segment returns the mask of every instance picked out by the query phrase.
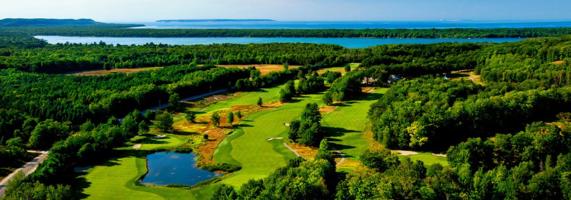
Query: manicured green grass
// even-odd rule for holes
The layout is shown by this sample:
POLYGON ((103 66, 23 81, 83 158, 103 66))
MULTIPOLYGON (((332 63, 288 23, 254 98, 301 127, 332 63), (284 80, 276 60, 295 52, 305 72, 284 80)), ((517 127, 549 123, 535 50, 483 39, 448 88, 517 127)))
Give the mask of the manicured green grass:
POLYGON ((449 164, 446 157, 436 156, 431 153, 425 152, 419 152, 418 154, 406 156, 398 156, 402 158, 407 157, 414 161, 418 160, 423 162, 426 165, 424 166, 429 166, 437 163, 443 166, 448 166, 449 164))
POLYGON ((243 135, 244 131, 240 129, 238 129, 225 138, 218 146, 214 153, 214 158, 215 162, 222 163, 226 163, 238 165, 243 165, 231 156, 232 149, 232 145, 229 143, 233 140, 243 135))
POLYGON ((146 162, 144 158, 133 156, 129 156, 113 160, 107 164, 94 167, 84 177, 91 185, 83 192, 87 195, 87 199, 122 199, 127 200, 131 199, 135 200, 158 199, 203 199, 209 197, 214 190, 214 186, 208 186, 201 188, 195 188, 191 189, 185 188, 178 188, 154 186, 144 186, 136 184, 137 179, 146 173, 146 162))
MULTIPOLYGON (((242 164, 242 169, 222 180, 223 183, 238 187, 251 179, 260 179, 265 177, 278 168, 286 165, 287 160, 295 157, 294 154, 283 146, 283 141, 287 139, 287 128, 285 124, 298 117, 301 113, 307 103, 321 103, 320 95, 307 95, 298 99, 298 102, 288 103, 280 107, 255 113, 247 117, 241 124, 241 130, 244 132, 242 136, 226 138, 230 141, 218 147, 222 149, 227 149, 229 144, 231 147, 231 157, 242 164), (268 138, 282 137, 284 140, 267 141, 268 138)), ((220 153, 214 156, 216 160, 224 159, 220 153)))
POLYGON ((133 190, 128 187, 137 176, 140 169, 137 168, 136 161, 137 158, 133 157, 126 157, 111 161, 112 164, 106 166, 104 165, 91 168, 85 178, 91 185, 83 192, 88 195, 88 199, 107 199, 111 198, 124 199, 162 199, 160 195, 148 192, 133 190))
POLYGON ((322 124, 326 129, 329 135, 329 139, 332 144, 330 147, 335 150, 340 150, 347 155, 356 159, 358 158, 360 154, 368 148, 368 143, 363 136, 363 132, 365 129, 368 122, 367 114, 371 104, 377 101, 378 97, 388 90, 385 88, 379 88, 381 89, 376 89, 374 93, 370 94, 362 99, 345 102, 344 104, 337 107, 334 112, 328 113, 323 117, 322 124))

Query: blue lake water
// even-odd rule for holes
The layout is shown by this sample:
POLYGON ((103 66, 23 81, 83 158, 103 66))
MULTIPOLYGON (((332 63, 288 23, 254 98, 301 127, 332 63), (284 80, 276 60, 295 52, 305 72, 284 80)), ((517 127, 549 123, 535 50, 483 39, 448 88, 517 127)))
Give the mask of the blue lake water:
POLYGON ((543 28, 566 27, 571 27, 571 21, 202 21, 198 22, 155 22, 141 23, 146 26, 135 28, 164 29, 425 29, 472 28, 543 28))
POLYGON ((437 38, 433 39, 419 38, 289 38, 281 37, 273 38, 251 37, 179 37, 165 38, 143 37, 90 37, 68 36, 36 36, 36 38, 46 40, 49 44, 68 43, 88 44, 93 43, 104 42, 108 44, 133 45, 142 45, 150 43, 174 45, 196 45, 219 44, 227 43, 236 44, 267 43, 304 43, 327 44, 339 45, 348 48, 364 48, 374 46, 392 44, 429 44, 450 42, 457 43, 473 43, 486 42, 499 43, 520 41, 520 38, 476 38, 472 39, 452 38, 437 38))
POLYGON ((148 172, 141 181, 143 183, 158 185, 186 185, 191 186, 201 182, 212 178, 216 176, 216 174, 212 172, 195 167, 195 155, 191 153, 161 152, 160 152, 147 155, 147 162, 148 172))

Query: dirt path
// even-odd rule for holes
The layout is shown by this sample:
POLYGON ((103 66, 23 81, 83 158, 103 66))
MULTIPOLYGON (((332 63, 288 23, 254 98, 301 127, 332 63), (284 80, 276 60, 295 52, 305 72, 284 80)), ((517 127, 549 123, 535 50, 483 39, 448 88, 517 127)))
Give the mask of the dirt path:
POLYGON ((285 143, 283 143, 284 146, 294 153, 297 157, 301 157, 301 155, 287 144, 285 143))
POLYGON ((33 159, 29 162, 25 163, 22 167, 15 170, 10 174, 0 181, 0 197, 3 197, 4 195, 7 184, 19 173, 23 173, 26 177, 27 176, 34 172, 41 163, 46 160, 48 156, 48 152, 46 151, 38 151, 28 150, 28 153, 35 153, 39 154, 38 156, 33 159))

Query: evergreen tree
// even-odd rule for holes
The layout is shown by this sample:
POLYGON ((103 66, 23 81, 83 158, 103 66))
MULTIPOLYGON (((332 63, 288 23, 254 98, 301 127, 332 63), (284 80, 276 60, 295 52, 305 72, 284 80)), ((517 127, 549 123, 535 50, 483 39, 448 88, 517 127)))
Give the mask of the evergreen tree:
POLYGON ((214 126, 218 127, 220 124, 220 116, 218 112, 214 112, 211 116, 211 122, 214 126))

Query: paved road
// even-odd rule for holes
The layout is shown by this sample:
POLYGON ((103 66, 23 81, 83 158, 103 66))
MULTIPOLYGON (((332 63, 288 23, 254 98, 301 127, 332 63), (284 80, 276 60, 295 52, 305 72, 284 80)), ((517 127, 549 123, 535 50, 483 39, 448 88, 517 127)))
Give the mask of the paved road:
POLYGON ((29 162, 25 163, 22 167, 17 169, 0 181, 0 198, 3 197, 5 192, 6 186, 18 173, 22 173, 26 176, 27 176, 34 172, 41 163, 47 159, 48 153, 47 151, 38 151, 28 150, 29 153, 34 153, 39 154, 38 156, 33 159, 29 162))

